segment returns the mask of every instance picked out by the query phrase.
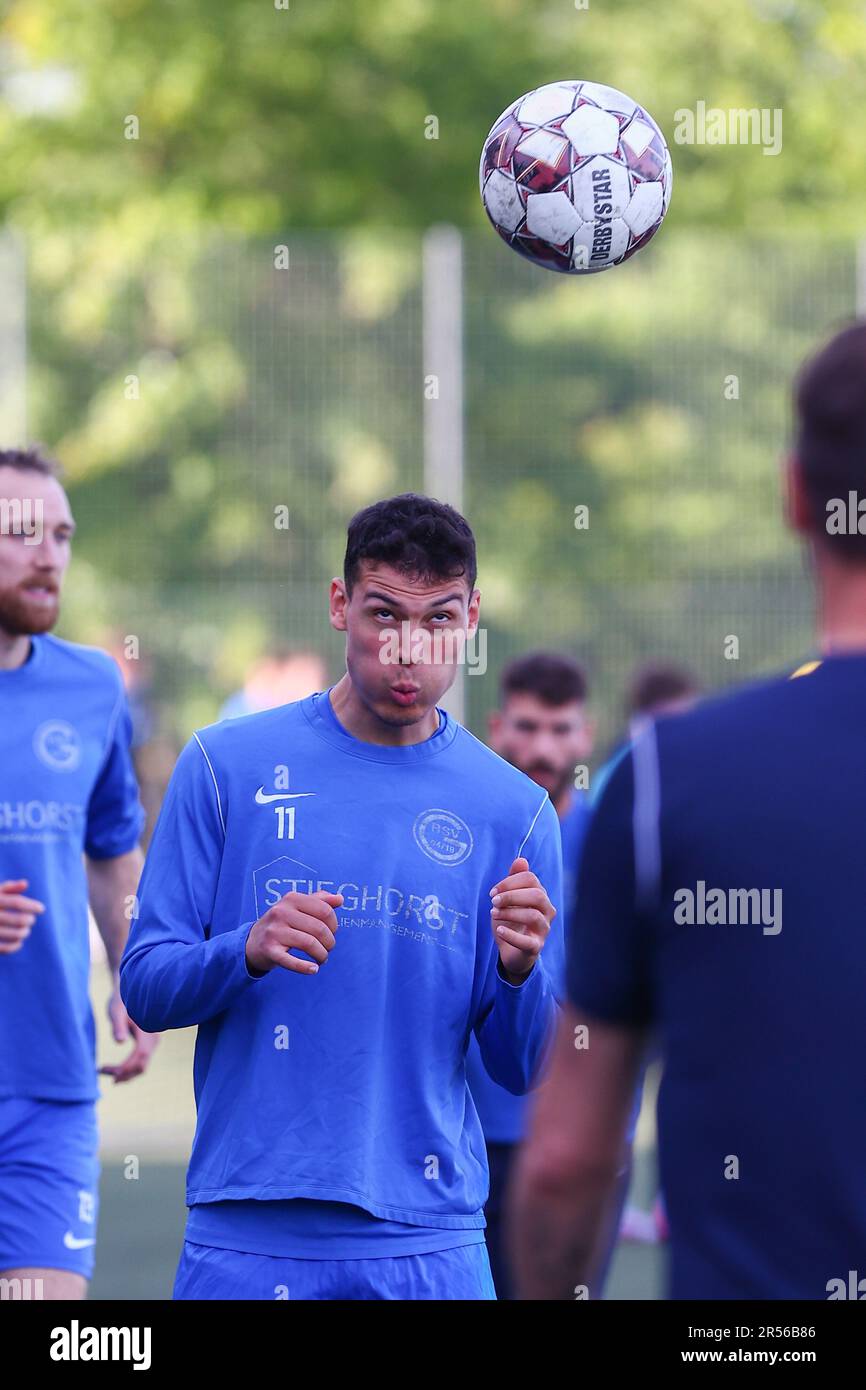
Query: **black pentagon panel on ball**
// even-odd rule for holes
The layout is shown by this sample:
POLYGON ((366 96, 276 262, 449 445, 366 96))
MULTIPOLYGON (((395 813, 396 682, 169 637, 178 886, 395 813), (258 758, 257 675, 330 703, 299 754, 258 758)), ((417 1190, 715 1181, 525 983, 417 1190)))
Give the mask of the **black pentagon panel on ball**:
POLYGON ((619 263, 623 263, 628 260, 646 245, 657 233, 661 225, 661 221, 659 221, 642 235, 632 239, 628 249, 621 258, 619 263))
POLYGON ((659 131, 654 128, 648 141, 643 144, 643 134, 647 127, 647 117, 636 122, 632 122, 623 134, 622 146, 627 156, 630 168, 644 179, 658 179, 662 174, 666 164, 667 152, 664 140, 659 131))
POLYGON ((506 244, 513 249, 519 250, 517 243, 517 233, 511 233, 504 229, 497 226, 495 229, 497 233, 506 244))
POLYGON ((570 274, 572 268, 570 242, 563 246, 554 246, 536 237, 518 235, 511 242, 512 247, 526 258, 543 267, 570 274))
POLYGON ((500 124, 499 128, 489 137, 484 150, 484 165, 487 172, 496 168, 509 169, 517 145, 526 134, 525 128, 510 114, 500 124))
POLYGON ((537 129, 531 133, 519 144, 512 158, 512 168, 516 181, 523 187, 532 192, 549 192, 563 187, 563 180, 571 171, 571 148, 567 139, 545 129, 537 129))

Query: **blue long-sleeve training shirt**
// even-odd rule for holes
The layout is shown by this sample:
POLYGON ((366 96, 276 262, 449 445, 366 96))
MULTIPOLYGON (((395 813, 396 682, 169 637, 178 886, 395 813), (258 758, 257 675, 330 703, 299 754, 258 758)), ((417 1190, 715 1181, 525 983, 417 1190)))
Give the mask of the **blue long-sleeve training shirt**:
POLYGON ((25 895, 45 904, 20 950, 0 957, 0 1096, 70 1102, 91 1101, 98 1096, 94 1024, 89 995, 88 887, 84 859, 109 860, 135 849, 144 823, 130 753, 131 725, 119 667, 106 653, 46 635, 33 636, 28 660, 16 669, 0 671, 0 881, 27 879, 25 895))
POLYGON ((352 1204, 383 1220, 450 1230, 482 1227, 488 1180, 483 1135, 466 1082, 465 1057, 473 1030, 490 1074, 515 1094, 528 1089, 542 1058, 556 1008, 543 962, 517 987, 501 977, 490 922, 490 891, 522 853, 561 909, 561 851, 557 816, 545 793, 439 710, 440 728, 429 740, 404 748, 361 743, 341 728, 326 692, 289 706, 210 727, 194 735, 178 761, 149 852, 120 981, 130 1015, 148 1031, 199 1024, 194 1073, 197 1125, 188 1178, 188 1204, 299 1198, 352 1204), (288 891, 314 892, 322 888, 344 894, 335 948, 315 977, 276 968, 260 979, 249 976, 244 946, 251 924, 288 891))
MULTIPOLYGON (((553 921, 544 952, 544 963, 557 1000, 561 1000, 565 993, 565 940, 569 913, 573 908, 580 854, 590 816, 589 800, 583 793, 577 793, 569 810, 559 823, 563 864, 563 908, 553 921)), ((494 1081, 486 1069, 477 1043, 473 1037, 467 1058, 467 1077, 487 1143, 515 1145, 522 1141, 527 1130, 534 1095, 514 1095, 494 1081)))

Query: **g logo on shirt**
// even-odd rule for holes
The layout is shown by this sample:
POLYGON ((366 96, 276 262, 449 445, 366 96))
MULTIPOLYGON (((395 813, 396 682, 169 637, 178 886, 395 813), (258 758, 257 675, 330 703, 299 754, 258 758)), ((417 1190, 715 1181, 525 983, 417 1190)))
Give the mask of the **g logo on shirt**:
POLYGON ((464 862, 472 851, 473 837, 467 824, 457 814, 441 809, 432 809, 419 814, 413 825, 413 835, 418 846, 429 858, 442 865, 453 866, 464 862))
POLYGON ((75 771, 81 761, 81 740, 77 731, 68 723, 58 720, 51 720, 42 724, 36 729, 33 739, 33 749, 40 761, 53 770, 65 772, 75 771))

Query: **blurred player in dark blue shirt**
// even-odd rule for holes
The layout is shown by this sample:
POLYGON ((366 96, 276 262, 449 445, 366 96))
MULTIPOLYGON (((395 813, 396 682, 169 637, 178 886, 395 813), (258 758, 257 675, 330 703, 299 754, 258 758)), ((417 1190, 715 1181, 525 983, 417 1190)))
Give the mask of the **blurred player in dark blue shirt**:
POLYGON ((849 1296, 866 1272, 866 1012, 863 1007, 866 943, 862 920, 866 886, 866 514, 866 335, 862 322, 841 332, 805 369, 796 387, 797 437, 787 468, 789 520, 808 545, 817 590, 820 657, 798 670, 648 727, 615 771, 589 828, 568 950, 568 1005, 518 1180, 516 1219, 522 1292, 532 1298, 570 1299, 591 1281, 646 1033, 657 1029, 666 1062, 658 1109, 660 1168, 671 1228, 671 1295, 679 1299, 823 1299, 849 1296))

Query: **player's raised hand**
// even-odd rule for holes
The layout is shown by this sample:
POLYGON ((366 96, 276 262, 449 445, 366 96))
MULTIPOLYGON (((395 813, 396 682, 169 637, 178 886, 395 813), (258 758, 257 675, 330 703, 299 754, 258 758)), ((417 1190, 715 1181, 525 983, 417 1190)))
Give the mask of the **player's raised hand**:
POLYGON ((276 966, 307 975, 315 974, 333 949, 338 925, 334 909, 342 905, 343 895, 320 890, 312 894, 288 892, 254 924, 248 935, 246 945, 246 961, 251 973, 264 974, 276 966), (313 959, 307 961, 290 953, 295 950, 302 952, 313 959))
POLYGON ((517 979, 525 977, 533 967, 543 947, 556 911, 538 877, 530 871, 528 861, 519 857, 513 862, 508 876, 491 889, 491 924, 504 971, 509 977, 517 979))
POLYGON ((24 891, 28 886, 28 879, 0 881, 0 955, 11 954, 20 950, 29 935, 37 917, 45 911, 45 906, 41 901, 24 896, 24 891))

